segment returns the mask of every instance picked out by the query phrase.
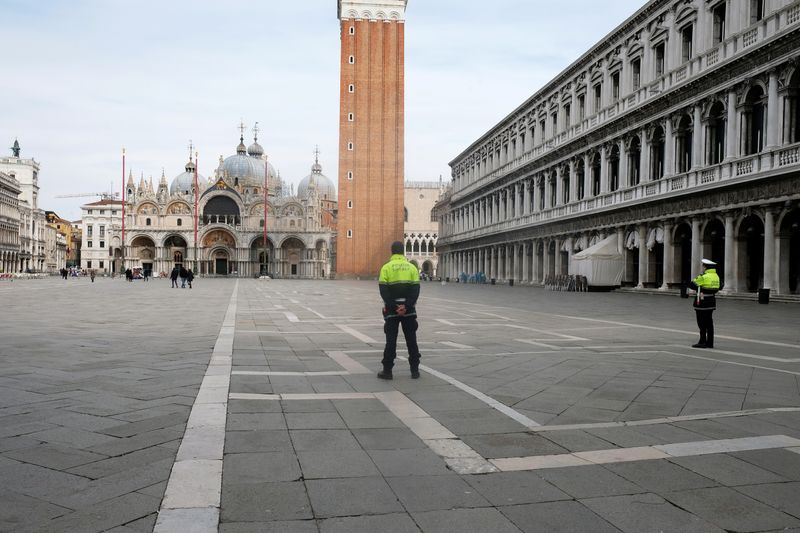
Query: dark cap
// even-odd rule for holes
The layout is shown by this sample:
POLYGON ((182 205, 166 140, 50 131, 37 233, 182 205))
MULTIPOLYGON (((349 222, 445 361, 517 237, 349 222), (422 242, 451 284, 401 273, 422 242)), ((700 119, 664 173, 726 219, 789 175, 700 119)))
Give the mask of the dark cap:
POLYGON ((391 253, 394 254, 403 254, 404 250, 404 246, 402 242, 398 241, 396 241, 391 244, 391 253))

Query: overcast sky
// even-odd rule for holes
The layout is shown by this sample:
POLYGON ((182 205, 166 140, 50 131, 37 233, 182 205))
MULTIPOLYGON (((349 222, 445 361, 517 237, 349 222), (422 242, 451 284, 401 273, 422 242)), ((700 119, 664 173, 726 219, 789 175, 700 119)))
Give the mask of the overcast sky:
MULTIPOLYGON (((128 150, 128 168, 157 182, 164 167, 168 181, 184 170, 191 138, 200 154, 200 174, 212 174, 220 157, 235 154, 240 118, 247 125, 246 144, 253 138, 249 130, 257 120, 261 129, 259 140, 286 182, 295 184, 309 173, 315 145, 319 145, 324 173, 336 183, 338 158, 339 34, 335 0, 258 1, 166 0, 0 0, 3 75, 0 79, 0 144, 5 155, 16 136, 25 156, 41 162, 39 205, 72 220, 80 216, 79 206, 92 198, 56 199, 61 194, 120 190, 122 146, 128 150)), ((645 0, 492 0, 411 0, 406 15, 406 180, 449 180, 449 161, 635 11, 645 0)))

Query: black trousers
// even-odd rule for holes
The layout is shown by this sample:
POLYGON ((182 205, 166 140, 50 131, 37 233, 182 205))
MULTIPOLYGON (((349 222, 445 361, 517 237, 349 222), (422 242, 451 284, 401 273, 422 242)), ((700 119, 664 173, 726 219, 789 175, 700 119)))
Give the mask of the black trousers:
POLYGON ((700 339, 699 343, 704 344, 709 347, 713 347, 714 339, 713 310, 696 310, 696 318, 700 333, 700 339))
POLYGON ((384 330, 386 337, 386 342, 382 362, 384 369, 389 370, 393 368, 396 355, 396 345, 399 329, 401 325, 409 354, 409 364, 412 369, 416 369, 419 365, 420 355, 416 337, 416 333, 418 326, 416 316, 411 316, 407 317, 387 318, 384 323, 384 330))

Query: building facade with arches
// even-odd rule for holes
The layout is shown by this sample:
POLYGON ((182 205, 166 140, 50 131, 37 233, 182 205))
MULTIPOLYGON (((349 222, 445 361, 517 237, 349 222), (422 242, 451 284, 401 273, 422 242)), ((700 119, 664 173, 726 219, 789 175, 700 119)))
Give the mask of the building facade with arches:
POLYGON ((461 272, 485 272, 488 277, 541 284, 550 276, 570 273, 571 256, 605 239, 613 239, 623 260, 622 284, 643 288, 672 288, 698 274, 702 256, 715 260, 726 292, 752 292, 765 287, 782 294, 800 294, 800 32, 800 2, 791 0, 651 0, 452 161, 452 181, 436 210, 440 220, 440 273, 452 277, 461 272))
POLYGON ((408 259, 417 266, 418 270, 431 278, 437 275, 438 262, 437 245, 439 235, 439 222, 433 210, 443 191, 445 186, 440 182, 410 181, 405 182, 404 191, 404 238, 405 254, 408 259))
POLYGON ((317 158, 309 174, 301 183, 296 194, 292 194, 272 165, 268 162, 256 137, 250 147, 245 147, 242 136, 235 155, 220 160, 217 168, 208 179, 196 173, 195 162, 190 158, 183 171, 168 184, 164 174, 156 188, 151 179, 147 182, 141 176, 138 185, 130 174, 126 187, 126 227, 124 253, 125 268, 138 267, 157 275, 169 273, 175 265, 182 265, 200 275, 251 277, 266 274, 274 277, 315 279, 330 278, 332 267, 332 245, 335 233, 333 218, 337 203, 335 186, 324 174, 317 158), (265 223, 267 231, 266 246, 264 240, 265 223), (195 240, 195 216, 198 221, 195 240))

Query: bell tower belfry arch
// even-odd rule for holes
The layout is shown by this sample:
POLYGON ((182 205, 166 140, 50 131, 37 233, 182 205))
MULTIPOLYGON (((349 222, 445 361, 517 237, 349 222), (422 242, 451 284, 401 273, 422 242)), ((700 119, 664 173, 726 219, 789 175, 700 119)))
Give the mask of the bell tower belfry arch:
POLYGON ((337 277, 377 277, 381 265, 388 259, 390 243, 403 240, 404 181, 404 29, 407 0, 338 0, 338 15, 341 25, 339 176, 336 266, 337 277))

